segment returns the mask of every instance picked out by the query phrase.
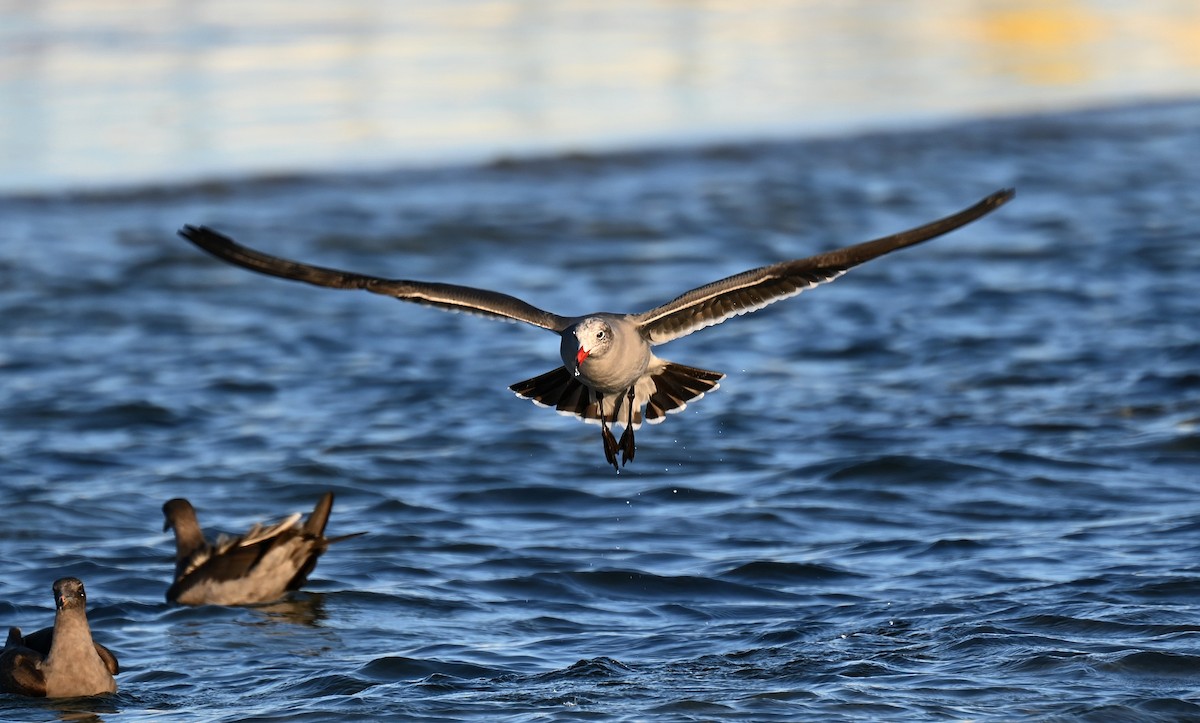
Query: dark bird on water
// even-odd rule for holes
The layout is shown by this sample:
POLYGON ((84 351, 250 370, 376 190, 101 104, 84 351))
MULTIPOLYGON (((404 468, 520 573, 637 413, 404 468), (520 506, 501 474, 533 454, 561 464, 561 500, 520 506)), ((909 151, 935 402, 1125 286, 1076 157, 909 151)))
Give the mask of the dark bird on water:
POLYGON ((693 289, 654 309, 634 314, 600 312, 576 316, 560 316, 500 292, 443 283, 384 278, 306 264, 273 256, 246 247, 209 228, 185 225, 179 234, 219 259, 260 273, 329 288, 363 290, 445 310, 469 313, 500 320, 522 322, 559 334, 562 366, 509 387, 520 397, 600 425, 605 457, 616 470, 635 457, 634 433, 644 421, 655 425, 717 387, 724 374, 666 361, 654 355, 651 348, 758 309, 834 279, 858 265, 888 253, 946 234, 991 212, 1014 197, 1012 188, 996 192, 958 213, 903 232, 805 258, 760 267, 693 289), (611 425, 625 428, 618 442, 610 430, 611 425))
POLYGON ((306 522, 299 524, 301 513, 296 513, 273 525, 256 524, 242 536, 221 536, 213 543, 206 541, 193 507, 186 499, 176 498, 163 505, 164 531, 174 529, 176 543, 176 560, 174 581, 166 593, 166 601, 189 605, 245 605, 272 602, 301 587, 329 545, 363 533, 355 533, 331 539, 323 536, 333 506, 333 493, 325 493, 306 522))
POLYGON ((4 647, 0 654, 0 691, 28 696, 58 698, 96 695, 115 692, 118 688, 113 676, 119 673, 118 661, 111 651, 93 640, 86 615, 86 596, 83 582, 75 577, 58 579, 52 586, 56 608, 54 625, 23 636, 19 628, 11 627, 4 647))

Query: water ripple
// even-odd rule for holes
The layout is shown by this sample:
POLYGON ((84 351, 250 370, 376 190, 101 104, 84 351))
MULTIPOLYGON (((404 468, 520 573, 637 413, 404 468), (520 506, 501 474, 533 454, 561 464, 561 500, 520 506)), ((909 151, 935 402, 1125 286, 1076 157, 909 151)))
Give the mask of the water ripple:
POLYGON ((1131 720, 1200 718, 1190 672, 1196 668, 1200 441, 1197 430, 1196 254, 1187 219, 1200 212, 1194 103, 968 124, 929 132, 498 164, 484 167, 238 182, 114 196, 1 199, 0 322, 6 402, 0 406, 1 622, 34 629, 52 621, 51 581, 72 574, 87 581, 93 630, 123 661, 118 695, 88 703, 9 700, 5 718, 216 721, 429 719, 448 720, 1131 720), (603 460, 597 431, 515 399, 504 387, 554 365, 558 343, 546 333, 251 276, 208 260, 172 236, 182 222, 212 223, 279 253, 393 276, 437 278, 507 290, 558 311, 649 306, 723 272, 893 231, 1011 182, 1021 189, 1013 205, 960 233, 860 269, 833 285, 671 345, 668 358, 727 372, 721 391, 639 435, 638 459, 616 476, 603 460), (163 599, 173 553, 159 510, 168 497, 189 496, 211 530, 233 532, 310 507, 325 489, 337 494, 330 534, 367 533, 330 547, 304 591, 279 604, 246 608, 171 608, 163 599))

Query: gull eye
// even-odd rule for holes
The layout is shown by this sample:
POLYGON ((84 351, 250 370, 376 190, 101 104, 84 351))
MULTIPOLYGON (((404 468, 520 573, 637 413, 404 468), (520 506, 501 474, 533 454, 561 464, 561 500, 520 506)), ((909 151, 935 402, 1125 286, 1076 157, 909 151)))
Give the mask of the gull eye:
POLYGON ((605 332, 602 330, 598 331, 597 330, 596 337, 598 339, 603 339, 605 336, 605 332))

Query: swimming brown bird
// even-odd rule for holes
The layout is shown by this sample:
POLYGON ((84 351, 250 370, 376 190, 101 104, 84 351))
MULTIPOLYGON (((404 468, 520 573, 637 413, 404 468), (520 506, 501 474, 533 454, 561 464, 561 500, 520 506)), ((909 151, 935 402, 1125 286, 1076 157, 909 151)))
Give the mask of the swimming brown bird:
POLYGON ((633 432, 645 421, 655 425, 717 387, 724 374, 665 361, 652 354, 651 348, 743 314, 749 313, 843 275, 851 268, 888 253, 935 238, 984 216, 1013 198, 1013 189, 997 191, 965 210, 907 231, 810 257, 757 268, 693 289, 654 309, 634 314, 601 312, 569 317, 547 312, 514 297, 494 291, 442 283, 383 278, 300 263, 252 250, 209 228, 186 225, 178 233, 219 259, 260 273, 335 289, 360 289, 432 307, 508 321, 523 322, 559 334, 562 367, 509 387, 519 396, 601 426, 605 458, 615 469, 633 459, 635 451, 633 432), (625 427, 619 442, 611 432, 610 425, 625 427))
POLYGON ((333 493, 325 493, 305 523, 298 524, 301 516, 299 512, 271 526, 256 525, 243 536, 220 536, 214 544, 206 541, 193 507, 186 499, 176 498, 164 504, 164 531, 174 529, 176 541, 176 561, 174 581, 166 593, 166 601, 187 605, 244 605, 271 602, 302 586, 329 545, 361 533, 356 533, 331 539, 323 536, 333 505, 333 493))
POLYGON ((113 653, 92 638, 86 615, 86 596, 83 582, 75 577, 58 579, 53 585, 56 610, 54 625, 26 636, 16 627, 10 628, 5 646, 0 653, 0 691, 36 697, 67 697, 88 696, 115 692, 117 687, 113 676, 119 673, 118 661, 113 653))

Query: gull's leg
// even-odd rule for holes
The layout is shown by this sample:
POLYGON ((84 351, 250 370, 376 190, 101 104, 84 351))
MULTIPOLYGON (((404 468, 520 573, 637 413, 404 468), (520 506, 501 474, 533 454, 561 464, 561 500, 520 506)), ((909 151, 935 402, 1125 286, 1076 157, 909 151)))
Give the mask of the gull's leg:
POLYGON ((603 394, 596 392, 597 398, 597 402, 599 409, 602 434, 605 456, 608 463, 612 464, 615 470, 619 471, 619 467, 617 463, 616 453, 618 449, 618 445, 616 440, 609 428, 604 414, 603 405, 603 394))
POLYGON ((627 393, 627 421, 618 446, 621 452, 622 460, 621 459, 622 466, 628 462, 633 460, 635 451, 633 428, 634 402, 635 392, 634 387, 630 387, 627 393))

